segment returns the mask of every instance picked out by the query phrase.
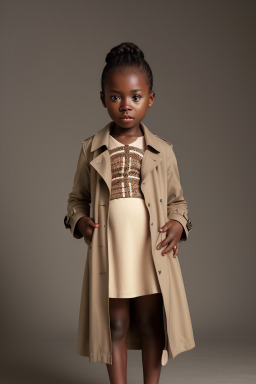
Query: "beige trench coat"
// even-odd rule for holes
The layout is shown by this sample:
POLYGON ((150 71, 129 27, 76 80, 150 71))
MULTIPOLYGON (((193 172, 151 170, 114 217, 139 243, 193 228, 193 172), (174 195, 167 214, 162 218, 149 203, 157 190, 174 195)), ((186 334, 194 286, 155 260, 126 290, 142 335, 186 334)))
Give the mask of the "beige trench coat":
MULTIPOLYGON (((73 236, 78 239, 83 238, 76 228, 76 223, 82 216, 91 216, 95 222, 99 223, 100 227, 94 229, 92 240, 88 245, 81 296, 78 331, 77 354, 89 357, 89 362, 98 362, 112 364, 112 347, 110 323, 108 287, 108 211, 111 187, 111 167, 108 149, 109 136, 112 120, 106 126, 96 133, 83 141, 77 165, 72 191, 69 195, 68 200, 67 213, 64 219, 65 227, 70 229, 73 236)), ((186 241, 192 225, 188 217, 187 202, 184 200, 177 163, 172 144, 151 132, 144 123, 140 123, 146 142, 146 147, 141 167, 141 188, 150 217, 152 255, 163 298, 163 317, 165 337, 165 346, 162 352, 162 366, 167 363, 169 358, 173 358, 180 353, 194 348, 195 344, 190 314, 184 285, 178 257, 173 258, 173 250, 164 256, 160 255, 164 248, 157 250, 156 245, 165 238, 166 233, 161 233, 157 230, 171 219, 179 221, 183 227, 182 241, 186 241)), ((127 336, 127 349, 142 349, 139 335, 134 320, 134 314, 131 309, 130 320, 130 325, 127 336)))

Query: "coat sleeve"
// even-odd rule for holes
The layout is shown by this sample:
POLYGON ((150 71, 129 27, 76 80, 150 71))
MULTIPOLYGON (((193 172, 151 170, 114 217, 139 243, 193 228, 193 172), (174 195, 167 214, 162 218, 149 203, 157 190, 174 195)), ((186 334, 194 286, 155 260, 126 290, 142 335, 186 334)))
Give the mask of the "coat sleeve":
POLYGON ((180 176, 178 168, 177 159, 174 152, 173 148, 173 144, 171 144, 168 151, 167 170, 167 214, 169 220, 175 220, 181 223, 183 227, 183 232, 180 241, 187 241, 189 232, 192 228, 192 224, 188 217, 188 210, 187 203, 184 198, 183 194, 183 190, 181 186, 180 180, 180 176))
POLYGON ((68 194, 67 213, 64 219, 64 224, 66 228, 69 228, 72 234, 75 238, 79 239, 83 237, 76 227, 77 222, 80 218, 85 216, 89 217, 90 215, 91 192, 90 191, 90 165, 86 154, 88 145, 83 143, 78 159, 77 166, 74 178, 72 191, 68 194))

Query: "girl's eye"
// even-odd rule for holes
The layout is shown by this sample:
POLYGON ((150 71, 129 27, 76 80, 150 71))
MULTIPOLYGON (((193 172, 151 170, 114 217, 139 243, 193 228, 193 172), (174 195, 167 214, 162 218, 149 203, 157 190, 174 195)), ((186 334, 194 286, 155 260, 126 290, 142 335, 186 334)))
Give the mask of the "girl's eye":
POLYGON ((119 96, 111 96, 111 98, 113 101, 117 100, 112 98, 117 98, 119 96))
MULTIPOLYGON (((137 101, 142 97, 139 95, 135 95, 131 98, 134 99, 135 97, 135 101, 137 101)), ((112 101, 116 101, 119 97, 119 96, 114 95, 110 97, 112 98, 111 99, 112 101)))

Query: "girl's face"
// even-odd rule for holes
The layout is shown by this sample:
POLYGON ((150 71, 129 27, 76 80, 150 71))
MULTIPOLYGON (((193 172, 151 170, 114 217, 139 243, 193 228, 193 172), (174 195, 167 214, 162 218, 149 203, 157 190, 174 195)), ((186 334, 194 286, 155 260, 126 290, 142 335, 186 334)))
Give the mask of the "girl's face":
POLYGON ((109 76, 104 89, 104 95, 101 91, 101 100, 105 108, 107 108, 109 114, 113 121, 115 122, 117 130, 121 132, 126 129, 131 129, 134 134, 139 128, 139 124, 143 119, 147 112, 148 107, 151 107, 154 101, 155 96, 155 92, 149 93, 149 85, 143 73, 131 68, 125 68, 127 69, 120 70, 109 76), (127 114, 131 119, 123 119, 127 114))

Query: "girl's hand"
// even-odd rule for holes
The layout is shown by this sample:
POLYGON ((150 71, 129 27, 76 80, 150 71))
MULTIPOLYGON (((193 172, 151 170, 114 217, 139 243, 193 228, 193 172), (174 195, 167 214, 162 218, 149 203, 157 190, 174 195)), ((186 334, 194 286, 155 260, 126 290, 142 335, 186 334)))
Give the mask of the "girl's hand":
POLYGON ((79 231, 83 236, 84 237, 86 242, 90 242, 92 241, 92 237, 94 230, 94 228, 98 228, 100 225, 99 223, 95 223, 92 219, 93 218, 85 216, 81 218, 80 218, 77 223, 76 226, 79 231))
POLYGON ((160 250, 163 246, 167 245, 167 246, 162 252, 163 257, 166 253, 169 253, 173 248, 173 256, 175 259, 178 253, 178 245, 177 245, 180 240, 181 236, 183 232, 183 227, 178 221, 174 220, 169 220, 163 227, 159 228, 160 233, 161 232, 166 232, 166 238, 155 247, 160 250))

